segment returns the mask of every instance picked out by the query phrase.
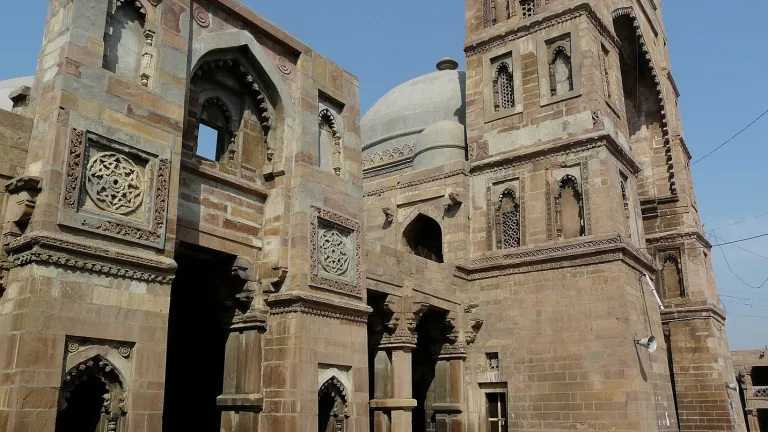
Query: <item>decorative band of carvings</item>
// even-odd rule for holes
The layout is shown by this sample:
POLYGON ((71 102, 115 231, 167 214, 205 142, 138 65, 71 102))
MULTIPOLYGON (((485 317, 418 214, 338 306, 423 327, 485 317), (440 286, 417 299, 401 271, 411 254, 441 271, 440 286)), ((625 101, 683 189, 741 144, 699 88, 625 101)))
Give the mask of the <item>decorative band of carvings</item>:
POLYGON ((364 179, 368 179, 394 173, 400 171, 412 168, 412 159, 408 158, 409 159, 402 159, 396 163, 383 165, 364 170, 364 179))
POLYGON ((680 243, 688 241, 695 241, 706 247, 711 249, 712 245, 704 236, 700 231, 686 231, 684 232, 677 232, 649 235, 646 236, 646 242, 649 247, 670 244, 680 243))
POLYGON ((544 15, 528 24, 516 27, 508 32, 503 34, 486 37, 481 40, 471 42, 465 46, 465 52, 468 57, 474 56, 488 52, 496 48, 507 44, 513 41, 521 39, 536 33, 583 16, 587 17, 604 38, 612 43, 615 48, 620 47, 620 43, 603 21, 595 12, 589 3, 585 2, 548 15, 544 15))
POLYGON ((557 157, 570 155, 604 147, 631 172, 636 175, 640 172, 640 167, 627 150, 622 147, 606 132, 602 132, 593 136, 564 142, 556 146, 520 153, 511 153, 471 164, 470 170, 472 174, 505 170, 514 167, 546 160, 557 157))
POLYGON ((71 132, 69 149, 67 162, 66 181, 63 202, 63 207, 76 211, 80 183, 81 169, 84 155, 85 139, 85 131, 73 128, 71 132))
POLYGON ((704 301, 698 301, 694 302, 690 302, 686 304, 671 308, 667 308, 660 312, 662 323, 667 323, 677 321, 683 321, 707 319, 712 319, 720 323, 724 323, 726 319, 726 313, 717 305, 704 301))
POLYGON ((493 255, 471 260, 469 266, 457 265, 454 275, 466 280, 474 280, 490 278, 499 276, 532 272, 577 266, 590 265, 620 260, 641 272, 653 272, 654 268, 650 257, 621 236, 584 240, 545 247, 538 247, 523 251, 493 255))
POLYGON ((143 256, 105 247, 96 246, 45 233, 35 233, 20 237, 11 243, 8 248, 12 266, 20 266, 35 262, 45 262, 112 275, 153 282, 170 283, 177 266, 174 260, 168 258, 143 256))
POLYGON ((406 144, 401 147, 394 147, 391 149, 387 149, 368 155, 363 158, 363 164, 364 170, 372 169, 375 167, 389 163, 401 162, 409 159, 414 155, 415 143, 411 144, 406 144))
POLYGON ((270 309, 270 315, 278 315, 294 313, 299 313, 352 322, 360 324, 366 324, 368 315, 373 311, 371 307, 363 304, 342 301, 314 294, 298 291, 293 291, 284 293, 274 294, 269 296, 266 302, 270 309))
POLYGON ((364 197, 377 196, 392 190, 403 189, 420 185, 460 175, 468 176, 469 174, 468 170, 462 168, 454 170, 441 174, 421 179, 403 183, 379 189, 369 191, 364 193, 364 197))

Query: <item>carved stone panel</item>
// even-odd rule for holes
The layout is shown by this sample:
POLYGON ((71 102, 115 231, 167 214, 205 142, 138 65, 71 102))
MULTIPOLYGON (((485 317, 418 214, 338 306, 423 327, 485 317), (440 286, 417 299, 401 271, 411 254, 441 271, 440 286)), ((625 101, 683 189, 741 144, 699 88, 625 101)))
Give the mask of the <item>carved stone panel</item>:
POLYGON ((312 207, 312 213, 309 233, 311 262, 310 285, 358 297, 362 296, 361 256, 362 242, 359 223, 349 218, 321 208, 312 207))
POLYGON ((65 179, 59 216, 59 223, 65 225, 160 248, 164 247, 169 180, 171 164, 169 159, 113 140, 94 133, 72 128, 67 156, 65 179))

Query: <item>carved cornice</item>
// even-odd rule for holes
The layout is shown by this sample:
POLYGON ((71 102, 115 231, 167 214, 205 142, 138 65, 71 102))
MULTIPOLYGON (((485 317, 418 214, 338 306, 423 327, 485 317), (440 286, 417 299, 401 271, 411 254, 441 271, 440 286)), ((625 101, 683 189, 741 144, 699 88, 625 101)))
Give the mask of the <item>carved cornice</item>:
POLYGON ((676 231, 676 232, 648 235, 646 237, 646 242, 649 248, 653 246, 661 246, 669 244, 683 243, 687 241, 695 241, 708 249, 712 249, 712 244, 708 241, 700 231, 676 231))
POLYGON ((368 315, 373 311, 371 307, 360 303, 355 303, 338 300, 323 296, 299 291, 292 291, 268 296, 266 303, 270 308, 270 315, 278 315, 294 313, 304 314, 345 321, 349 321, 358 324, 366 324, 368 315))
POLYGON ((666 308, 660 312, 662 323, 667 323, 677 321, 682 321, 708 319, 712 319, 724 325, 726 318, 726 312, 718 306, 707 301, 693 301, 670 308, 666 308))
MULTIPOLYGON (((494 34, 492 30, 485 32, 475 39, 468 42, 465 46, 465 54, 469 57, 488 52, 498 47, 542 31, 555 26, 584 16, 591 22, 604 38, 608 40, 616 48, 620 47, 620 43, 611 30, 597 14, 587 1, 579 4, 560 9, 548 14, 543 14, 536 17, 529 22, 514 27, 500 33, 494 34)), ((495 29, 493 26, 488 29, 495 29)))
POLYGON ((8 248, 12 267, 22 266, 34 262, 43 262, 122 277, 160 283, 170 283, 177 266, 174 260, 165 257, 141 255, 107 247, 96 246, 49 233, 35 233, 24 235, 11 243, 8 248))
POLYGON ((463 168, 459 169, 453 170, 440 174, 420 179, 403 183, 399 183, 395 185, 369 191, 364 193, 364 197, 376 196, 394 190, 403 189, 449 178, 459 175, 469 176, 469 171, 463 168))
POLYGON ((557 244, 553 246, 539 246, 513 252, 491 255, 471 260, 469 265, 457 265, 454 275, 466 280, 476 280, 508 275, 540 271, 561 268, 596 264, 614 261, 622 261, 641 272, 653 272, 654 268, 650 257, 624 238, 618 235, 611 237, 584 239, 557 244))
POLYGON ((536 148, 531 150, 515 151, 485 159, 471 164, 470 171, 473 175, 488 172, 493 172, 558 157, 587 151, 598 148, 604 147, 629 171, 635 175, 639 173, 641 169, 630 153, 616 142, 607 132, 603 131, 599 133, 567 141, 544 148, 536 148))

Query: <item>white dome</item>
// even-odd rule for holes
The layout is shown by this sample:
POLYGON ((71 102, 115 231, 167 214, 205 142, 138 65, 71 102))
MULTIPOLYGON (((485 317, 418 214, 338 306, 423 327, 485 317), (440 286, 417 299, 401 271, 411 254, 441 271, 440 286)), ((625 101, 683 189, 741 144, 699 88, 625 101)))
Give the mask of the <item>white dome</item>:
MULTIPOLYGON (((465 102, 465 92, 466 72, 453 69, 450 64, 447 68, 421 76, 401 84, 387 93, 366 113, 361 122, 361 131, 364 153, 376 151, 375 147, 388 148, 401 144, 412 144, 418 134, 432 124, 446 120, 451 120, 465 126, 466 109, 465 102)), ((440 63, 445 67, 445 59, 440 63)))

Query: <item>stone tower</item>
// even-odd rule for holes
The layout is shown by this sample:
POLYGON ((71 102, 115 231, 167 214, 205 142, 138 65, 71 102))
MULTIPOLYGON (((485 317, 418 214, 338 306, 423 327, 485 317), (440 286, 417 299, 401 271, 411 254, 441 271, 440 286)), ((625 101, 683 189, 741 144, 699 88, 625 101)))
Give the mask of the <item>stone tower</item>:
POLYGON ((30 102, 21 119, 4 112, 0 121, 25 135, 26 160, 7 186, 0 277, 0 431, 106 430, 124 432, 192 430, 316 430, 318 421, 336 425, 367 424, 367 409, 354 409, 367 399, 366 306, 361 248, 362 183, 357 79, 236 1, 138 0, 50 0, 43 44, 30 102), (312 415, 299 409, 319 405, 312 415))
MULTIPOLYGON (((656 0, 613 1, 517 0, 466 0, 467 128, 471 181, 471 249, 465 275, 478 286, 468 291, 469 301, 483 306, 486 325, 473 348, 486 351, 500 371, 500 380, 508 383, 509 427, 516 430, 561 430, 573 425, 588 430, 674 430, 721 431, 744 430, 738 397, 726 384, 735 382, 709 256, 711 246, 703 236, 689 169, 690 156, 683 138, 677 101, 679 96, 670 69, 660 5, 656 0), (659 339, 658 350, 651 354, 632 343, 652 333, 659 339), (653 279, 664 306, 661 312, 645 275, 653 279), (506 323, 496 331, 486 324, 500 321, 506 323)), ((483 375, 475 376, 482 390, 483 375)))

